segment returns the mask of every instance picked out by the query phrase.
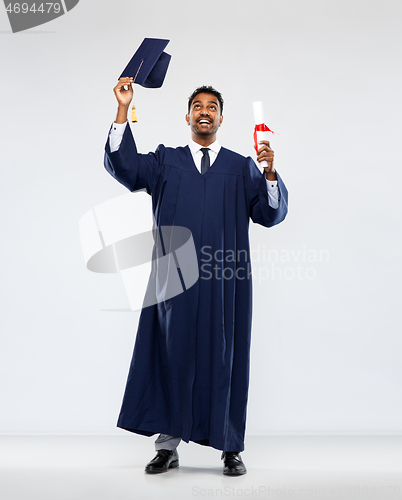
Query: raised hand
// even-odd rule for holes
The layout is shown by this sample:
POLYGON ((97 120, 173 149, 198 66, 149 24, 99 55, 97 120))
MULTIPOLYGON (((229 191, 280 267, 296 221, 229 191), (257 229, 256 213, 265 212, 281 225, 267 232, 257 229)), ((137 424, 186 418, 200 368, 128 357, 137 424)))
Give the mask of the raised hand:
POLYGON ((133 86, 132 88, 133 78, 131 77, 123 77, 119 79, 118 83, 113 90, 115 94, 117 100, 119 104, 116 118, 115 123, 125 123, 127 120, 127 112, 130 104, 133 98, 133 86))
POLYGON ((133 97, 133 89, 132 85, 133 79, 132 77, 123 77, 119 79, 118 83, 113 90, 115 94, 117 100, 119 104, 125 107, 128 107, 133 97))

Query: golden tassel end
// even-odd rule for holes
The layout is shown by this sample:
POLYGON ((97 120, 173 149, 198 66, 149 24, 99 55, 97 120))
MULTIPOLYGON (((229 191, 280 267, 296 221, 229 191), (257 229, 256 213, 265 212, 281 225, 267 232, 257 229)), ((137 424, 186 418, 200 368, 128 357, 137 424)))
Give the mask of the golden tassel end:
POLYGON ((135 106, 133 104, 132 109, 132 114, 131 119, 132 123, 138 122, 136 110, 135 106))

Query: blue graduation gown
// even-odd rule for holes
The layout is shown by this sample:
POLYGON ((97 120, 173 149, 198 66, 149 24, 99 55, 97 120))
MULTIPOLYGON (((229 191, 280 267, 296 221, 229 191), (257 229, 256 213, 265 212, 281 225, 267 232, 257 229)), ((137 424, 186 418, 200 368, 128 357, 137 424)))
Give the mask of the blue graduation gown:
POLYGON ((226 451, 243 451, 249 379, 249 362, 252 312, 252 288, 249 251, 249 219, 269 228, 283 221, 287 212, 287 189, 278 174, 280 205, 276 210, 268 205, 266 179, 252 160, 222 147, 210 169, 203 175, 196 169, 189 147, 171 148, 159 145, 155 153, 138 154, 129 125, 127 125, 119 150, 111 154, 108 140, 105 149, 105 167, 110 174, 131 191, 145 188, 152 197, 153 212, 158 226, 180 226, 188 228, 192 233, 197 255, 200 275, 198 281, 183 293, 165 301, 142 309, 123 402, 117 425, 126 430, 147 436, 162 433, 226 451), (216 255, 224 262, 206 262, 216 255), (225 278, 215 270, 211 264, 220 266, 225 278))

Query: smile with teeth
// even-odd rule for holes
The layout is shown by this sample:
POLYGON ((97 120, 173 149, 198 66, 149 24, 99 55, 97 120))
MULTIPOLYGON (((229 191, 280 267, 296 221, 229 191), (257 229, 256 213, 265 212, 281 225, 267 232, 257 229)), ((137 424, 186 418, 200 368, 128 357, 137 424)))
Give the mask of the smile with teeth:
POLYGON ((198 123, 203 124, 210 124, 210 121, 205 119, 200 119, 198 123))

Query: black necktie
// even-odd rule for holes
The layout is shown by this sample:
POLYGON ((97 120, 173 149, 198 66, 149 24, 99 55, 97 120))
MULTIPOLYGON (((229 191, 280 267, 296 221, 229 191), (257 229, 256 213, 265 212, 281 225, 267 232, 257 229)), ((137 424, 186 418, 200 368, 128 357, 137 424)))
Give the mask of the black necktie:
POLYGON ((202 154, 203 152, 203 157, 201 160, 201 174, 205 174, 208 170, 210 167, 210 159, 208 151, 209 151, 209 148, 201 148, 202 154))

